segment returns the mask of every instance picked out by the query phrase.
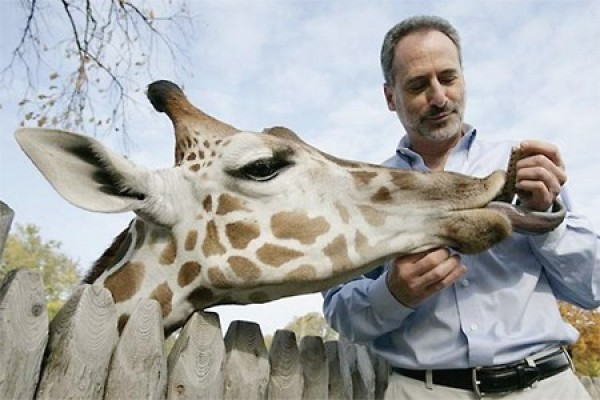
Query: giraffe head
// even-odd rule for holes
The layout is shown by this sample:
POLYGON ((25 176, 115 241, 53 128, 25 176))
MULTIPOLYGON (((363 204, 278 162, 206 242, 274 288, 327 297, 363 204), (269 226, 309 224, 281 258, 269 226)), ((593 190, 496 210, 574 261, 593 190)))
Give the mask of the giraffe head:
POLYGON ((174 125, 176 139, 174 168, 152 170, 136 165, 89 137, 61 131, 44 129, 21 129, 15 134, 22 148, 60 194, 78 207, 100 212, 135 212, 137 216, 96 263, 86 280, 107 287, 112 293, 124 322, 140 297, 152 297, 160 302, 167 331, 180 326, 194 310, 225 303, 260 303, 283 297, 323 290, 367 271, 389 257, 444 246, 466 253, 483 251, 509 236, 513 229, 550 230, 561 220, 514 213, 512 206, 498 207, 493 200, 502 190, 506 178, 504 172, 498 171, 484 178, 474 178, 446 172, 424 173, 396 170, 364 163, 337 159, 310 146, 286 128, 276 127, 260 133, 244 132, 209 116, 192 105, 177 86, 166 80, 149 85, 148 96, 156 109, 167 114, 174 125))

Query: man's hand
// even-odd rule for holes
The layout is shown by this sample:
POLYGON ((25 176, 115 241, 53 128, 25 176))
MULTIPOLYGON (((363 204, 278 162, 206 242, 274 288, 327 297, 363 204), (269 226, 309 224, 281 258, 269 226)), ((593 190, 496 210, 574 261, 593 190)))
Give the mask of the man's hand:
POLYGON ((408 307, 414 307, 430 296, 454 283, 467 269, 461 264, 459 256, 455 254, 451 255, 449 249, 442 248, 400 257, 395 259, 388 273, 387 284, 390 291, 399 302, 408 307))
POLYGON ((544 211, 548 210, 555 200, 567 179, 564 165, 558 148, 551 144, 544 142, 530 140, 532 141, 523 141, 520 146, 524 156, 516 165, 517 170, 516 179, 516 185, 517 193, 522 205, 529 210, 540 211, 544 211))

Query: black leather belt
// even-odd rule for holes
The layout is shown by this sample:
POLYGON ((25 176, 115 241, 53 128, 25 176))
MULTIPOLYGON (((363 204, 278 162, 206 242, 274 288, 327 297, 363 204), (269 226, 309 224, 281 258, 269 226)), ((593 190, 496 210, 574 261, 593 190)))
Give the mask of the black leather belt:
MULTIPOLYGON (((487 393, 501 393, 510 392, 530 387, 536 382, 550 377, 568 369, 571 365, 571 360, 564 350, 560 349, 555 352, 536 359, 530 358, 514 363, 496 366, 458 369, 432 370, 432 383, 455 388, 473 391, 481 396, 487 393)), ((426 371, 392 367, 393 371, 402 375, 425 382, 427 382, 426 371)))

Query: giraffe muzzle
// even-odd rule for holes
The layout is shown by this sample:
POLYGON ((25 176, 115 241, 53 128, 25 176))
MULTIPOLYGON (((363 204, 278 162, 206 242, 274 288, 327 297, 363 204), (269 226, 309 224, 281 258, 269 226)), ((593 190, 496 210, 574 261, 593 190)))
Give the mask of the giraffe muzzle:
POLYGON ((562 223, 566 215, 565 207, 558 197, 549 211, 541 212, 528 210, 513 203, 516 193, 516 164, 523 156, 519 148, 515 147, 512 151, 510 159, 508 164, 505 183, 501 193, 486 207, 500 211, 507 216, 511 223, 514 232, 528 234, 542 234, 552 231, 562 223))

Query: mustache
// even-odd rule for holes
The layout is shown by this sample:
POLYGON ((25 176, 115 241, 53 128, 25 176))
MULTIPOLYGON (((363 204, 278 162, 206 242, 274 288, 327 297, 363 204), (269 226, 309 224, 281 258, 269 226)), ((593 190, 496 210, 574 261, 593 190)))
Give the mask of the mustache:
POLYGON ((450 113, 456 111, 456 108, 454 104, 450 102, 447 102, 443 107, 439 107, 434 105, 431 106, 423 116, 423 118, 426 118, 435 117, 441 114, 446 113, 450 113))

